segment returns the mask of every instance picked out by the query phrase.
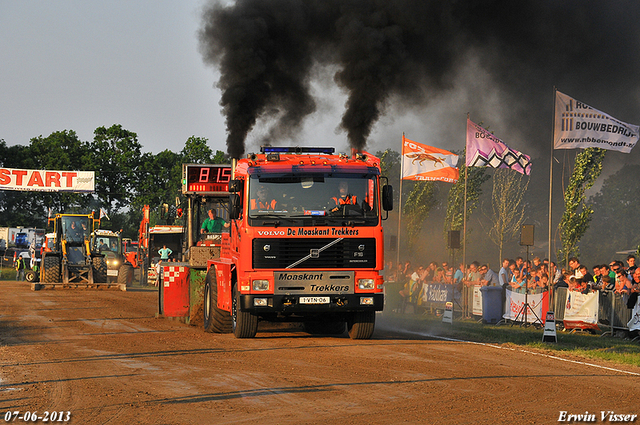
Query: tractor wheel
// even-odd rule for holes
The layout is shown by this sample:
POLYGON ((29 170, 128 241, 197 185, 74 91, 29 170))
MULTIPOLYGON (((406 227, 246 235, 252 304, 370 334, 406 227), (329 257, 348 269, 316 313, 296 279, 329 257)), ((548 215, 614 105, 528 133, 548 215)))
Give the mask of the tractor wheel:
POLYGON ((218 292, 215 268, 212 265, 206 275, 204 293, 204 328, 206 332, 223 333, 230 333, 232 330, 232 318, 229 312, 223 310, 217 307, 217 290, 218 292))
POLYGON ((304 323, 304 331, 312 335, 342 335, 345 330, 345 321, 340 321, 331 320, 327 321, 309 321, 304 323))
POLYGON ((370 339, 373 333, 375 325, 375 311, 366 311, 364 312, 357 312, 353 313, 347 322, 348 333, 351 339, 370 339))
POLYGON ((125 263, 120 267, 118 271, 117 282, 119 284, 124 284, 128 287, 132 285, 133 279, 134 270, 132 264, 125 263))
POLYGON ((43 278, 42 283, 60 283, 61 281, 60 270, 61 266, 60 262, 60 258, 56 256, 45 256, 43 260, 43 278))
POLYGON ((25 274, 25 278, 27 282, 37 282, 38 280, 38 276, 37 272, 31 269, 30 270, 26 270, 25 274))
POLYGON ((93 257, 92 259, 93 275, 93 279, 94 283, 107 283, 107 268, 106 261, 104 257, 98 256, 100 257, 93 257))
POLYGON ((254 338, 257 332, 258 317, 250 312, 242 312, 240 306, 239 293, 236 285, 234 285, 232 303, 232 328, 235 338, 254 338))

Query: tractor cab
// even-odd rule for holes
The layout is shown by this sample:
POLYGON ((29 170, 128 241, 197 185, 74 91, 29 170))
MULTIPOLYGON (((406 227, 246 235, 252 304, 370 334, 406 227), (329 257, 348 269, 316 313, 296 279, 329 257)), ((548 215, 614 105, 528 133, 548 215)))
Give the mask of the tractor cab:
POLYGON ((97 221, 93 214, 57 214, 48 221, 53 222, 54 232, 53 243, 43 253, 40 281, 46 283, 85 283, 90 284, 107 282, 105 257, 91 246, 91 234, 97 221))

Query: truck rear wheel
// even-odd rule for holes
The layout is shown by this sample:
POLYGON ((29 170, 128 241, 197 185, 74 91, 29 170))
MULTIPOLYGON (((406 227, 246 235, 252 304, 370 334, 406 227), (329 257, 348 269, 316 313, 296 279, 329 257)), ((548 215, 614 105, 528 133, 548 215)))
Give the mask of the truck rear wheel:
POLYGON ((212 265, 206 275, 204 293, 204 328, 206 332, 223 333, 228 333, 232 332, 232 318, 229 312, 223 310, 217 307, 217 282, 216 278, 215 267, 212 265))
POLYGON ((375 325, 375 311, 367 312, 356 312, 351 315, 347 322, 348 333, 351 339, 370 339, 373 333, 375 325))
POLYGON ((235 338, 254 338, 257 332, 258 317, 250 312, 244 312, 240 310, 239 293, 235 285, 233 289, 232 310, 232 328, 235 338))
POLYGON ((60 258, 56 256, 45 256, 43 262, 43 283, 57 283, 61 282, 60 271, 60 258))
POLYGON ((127 286, 131 286, 133 279, 133 266, 129 264, 124 264, 118 269, 117 284, 124 284, 127 286))
POLYGON ((99 256, 99 257, 92 257, 93 277, 94 283, 107 283, 107 268, 106 261, 104 257, 99 256))

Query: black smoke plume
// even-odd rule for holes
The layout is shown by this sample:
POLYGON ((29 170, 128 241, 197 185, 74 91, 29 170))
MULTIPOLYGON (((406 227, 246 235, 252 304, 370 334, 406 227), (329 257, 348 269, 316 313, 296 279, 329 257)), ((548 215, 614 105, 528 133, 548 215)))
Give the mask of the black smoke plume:
MULTIPOLYGON (((233 158, 243 155, 245 138, 259 119, 275 118, 277 122, 272 132, 281 136, 292 135, 302 126, 304 118, 317 110, 309 89, 314 67, 329 65, 338 67, 333 79, 348 95, 340 127, 347 135, 351 147, 362 151, 376 122, 393 101, 412 106, 424 106, 454 87, 456 71, 474 57, 490 78, 491 85, 484 92, 495 90, 511 103, 502 113, 504 122, 528 136, 530 145, 549 144, 553 85, 571 96, 629 122, 637 122, 640 79, 636 78, 640 56, 640 2, 627 0, 613 1, 579 0, 438 0, 238 0, 233 3, 212 2, 205 9, 199 37, 204 60, 220 69, 221 105, 226 118, 228 152, 233 158)), ((483 98, 460 108, 482 110, 483 98)))

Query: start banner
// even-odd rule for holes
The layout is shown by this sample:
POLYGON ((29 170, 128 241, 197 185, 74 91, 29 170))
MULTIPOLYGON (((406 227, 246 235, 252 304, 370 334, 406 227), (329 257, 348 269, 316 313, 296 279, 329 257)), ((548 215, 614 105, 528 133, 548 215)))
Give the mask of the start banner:
POLYGON ((57 192, 69 192, 90 193, 95 191, 95 171, 58 171, 40 170, 0 168, 0 190, 40 191, 57 192))

